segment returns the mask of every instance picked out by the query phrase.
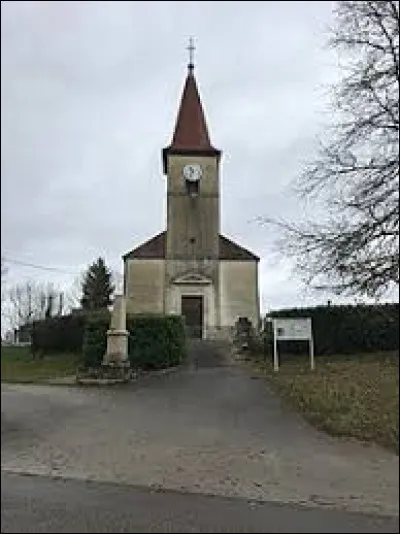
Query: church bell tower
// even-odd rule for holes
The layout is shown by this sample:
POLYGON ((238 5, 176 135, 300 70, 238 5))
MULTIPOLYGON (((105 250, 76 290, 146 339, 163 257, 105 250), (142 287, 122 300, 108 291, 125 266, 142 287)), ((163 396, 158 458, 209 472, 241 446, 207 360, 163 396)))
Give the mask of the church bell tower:
POLYGON ((194 73, 193 54, 194 48, 192 42, 189 47, 190 59, 171 144, 163 150, 163 169, 167 179, 167 224, 165 257, 166 263, 166 310, 177 309, 177 305, 172 303, 168 295, 168 287, 185 277, 193 280, 197 277, 199 281, 208 282, 214 286, 214 294, 218 284, 219 238, 220 232, 220 189, 219 168, 221 152, 212 146, 202 105, 194 73))
POLYGON ((161 151, 166 188, 166 229, 124 254, 124 294, 126 298, 128 313, 135 314, 151 313, 183 316, 188 336, 206 339, 219 338, 229 339, 233 327, 240 317, 247 317, 256 329, 260 323, 258 278, 258 267, 259 257, 220 232, 220 168, 221 152, 212 145, 194 73, 193 44, 189 45, 190 56, 188 68, 171 143, 161 151))

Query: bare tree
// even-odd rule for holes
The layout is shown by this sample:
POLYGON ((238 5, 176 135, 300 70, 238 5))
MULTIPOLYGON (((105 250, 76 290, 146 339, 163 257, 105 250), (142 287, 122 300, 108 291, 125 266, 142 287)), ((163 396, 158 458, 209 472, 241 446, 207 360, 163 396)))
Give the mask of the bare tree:
POLYGON ((82 273, 76 277, 73 281, 70 287, 65 292, 63 298, 63 305, 64 309, 67 313, 71 313, 75 309, 80 308, 80 302, 82 295, 82 286, 84 274, 82 273))
POLYGON ((34 321, 42 319, 53 315, 53 304, 57 293, 52 285, 43 285, 31 281, 17 284, 13 286, 8 290, 5 310, 5 314, 11 327, 17 329, 30 324, 34 321))
POLYGON ((308 200, 308 206, 322 207, 323 220, 312 219, 297 223, 265 219, 267 223, 276 225, 281 231, 280 247, 290 257, 295 259, 297 267, 306 282, 316 288, 331 289, 339 294, 379 296, 399 283, 399 1, 338 1, 335 8, 336 22, 330 42, 344 60, 342 80, 334 89, 333 110, 333 123, 315 161, 305 169, 296 185, 297 192, 302 200, 308 200))
POLYGON ((7 274, 8 270, 2 258, 1 260, 1 300, 2 304, 5 297, 5 278, 7 274))
POLYGON ((63 315, 64 311, 65 296, 63 291, 59 293, 58 306, 57 315, 59 316, 63 315))
POLYGON ((1 278, 3 281, 3 277, 7 274, 7 268, 5 264, 4 263, 3 259, 1 259, 1 278))
POLYGON ((1 309, 2 331, 2 339, 3 337, 3 330, 4 326, 3 319, 5 318, 6 304, 5 306, 6 294, 6 277, 8 270, 5 264, 4 263, 3 259, 1 259, 1 309))

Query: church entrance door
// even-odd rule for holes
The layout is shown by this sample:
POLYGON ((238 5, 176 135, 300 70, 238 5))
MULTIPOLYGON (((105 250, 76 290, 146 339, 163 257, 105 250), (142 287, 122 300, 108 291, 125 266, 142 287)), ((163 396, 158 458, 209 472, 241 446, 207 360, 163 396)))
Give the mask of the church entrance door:
POLYGON ((190 337, 198 338, 202 338, 203 334, 203 296, 185 295, 187 296, 182 296, 182 300, 181 305, 182 315, 184 316, 188 335, 190 337))

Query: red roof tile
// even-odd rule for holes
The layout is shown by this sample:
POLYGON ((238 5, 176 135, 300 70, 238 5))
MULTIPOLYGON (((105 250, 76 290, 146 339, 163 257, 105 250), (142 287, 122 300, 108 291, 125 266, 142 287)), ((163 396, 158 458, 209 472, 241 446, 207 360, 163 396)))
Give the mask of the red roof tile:
POLYGON ((172 141, 170 148, 174 149, 193 150, 209 150, 213 148, 211 144, 204 114, 195 78, 192 72, 189 70, 185 83, 177 118, 172 141))
POLYGON ((224 236, 220 234, 219 239, 219 260, 249 260, 258 261, 259 257, 254 254, 250 251, 241 246, 224 236))
MULTIPOLYGON (((124 255, 122 259, 165 259, 166 237, 166 231, 164 231, 124 255)), ((258 261, 259 257, 254 254, 243 247, 235 243, 223 235, 220 235, 219 244, 219 260, 227 260, 258 261)))
POLYGON ((166 239, 166 231, 163 231, 132 250, 124 255, 122 259, 132 259, 136 258, 149 259, 162 259, 165 257, 166 239))
POLYGON ((184 87, 179 108, 173 136, 171 144, 163 150, 164 172, 167 172, 166 157, 168 153, 195 153, 209 155, 220 155, 221 152, 212 146, 209 135, 206 120, 193 71, 193 68, 189 68, 184 87))

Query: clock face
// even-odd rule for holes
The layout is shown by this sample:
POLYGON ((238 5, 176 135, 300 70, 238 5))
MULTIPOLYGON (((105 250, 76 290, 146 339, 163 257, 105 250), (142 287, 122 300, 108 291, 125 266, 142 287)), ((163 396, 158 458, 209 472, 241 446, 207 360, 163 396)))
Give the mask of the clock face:
POLYGON ((201 178, 202 174, 202 170, 200 165, 196 163, 191 163, 193 164, 188 164, 184 166, 183 171, 183 175, 185 179, 192 182, 196 182, 197 181, 201 178))

